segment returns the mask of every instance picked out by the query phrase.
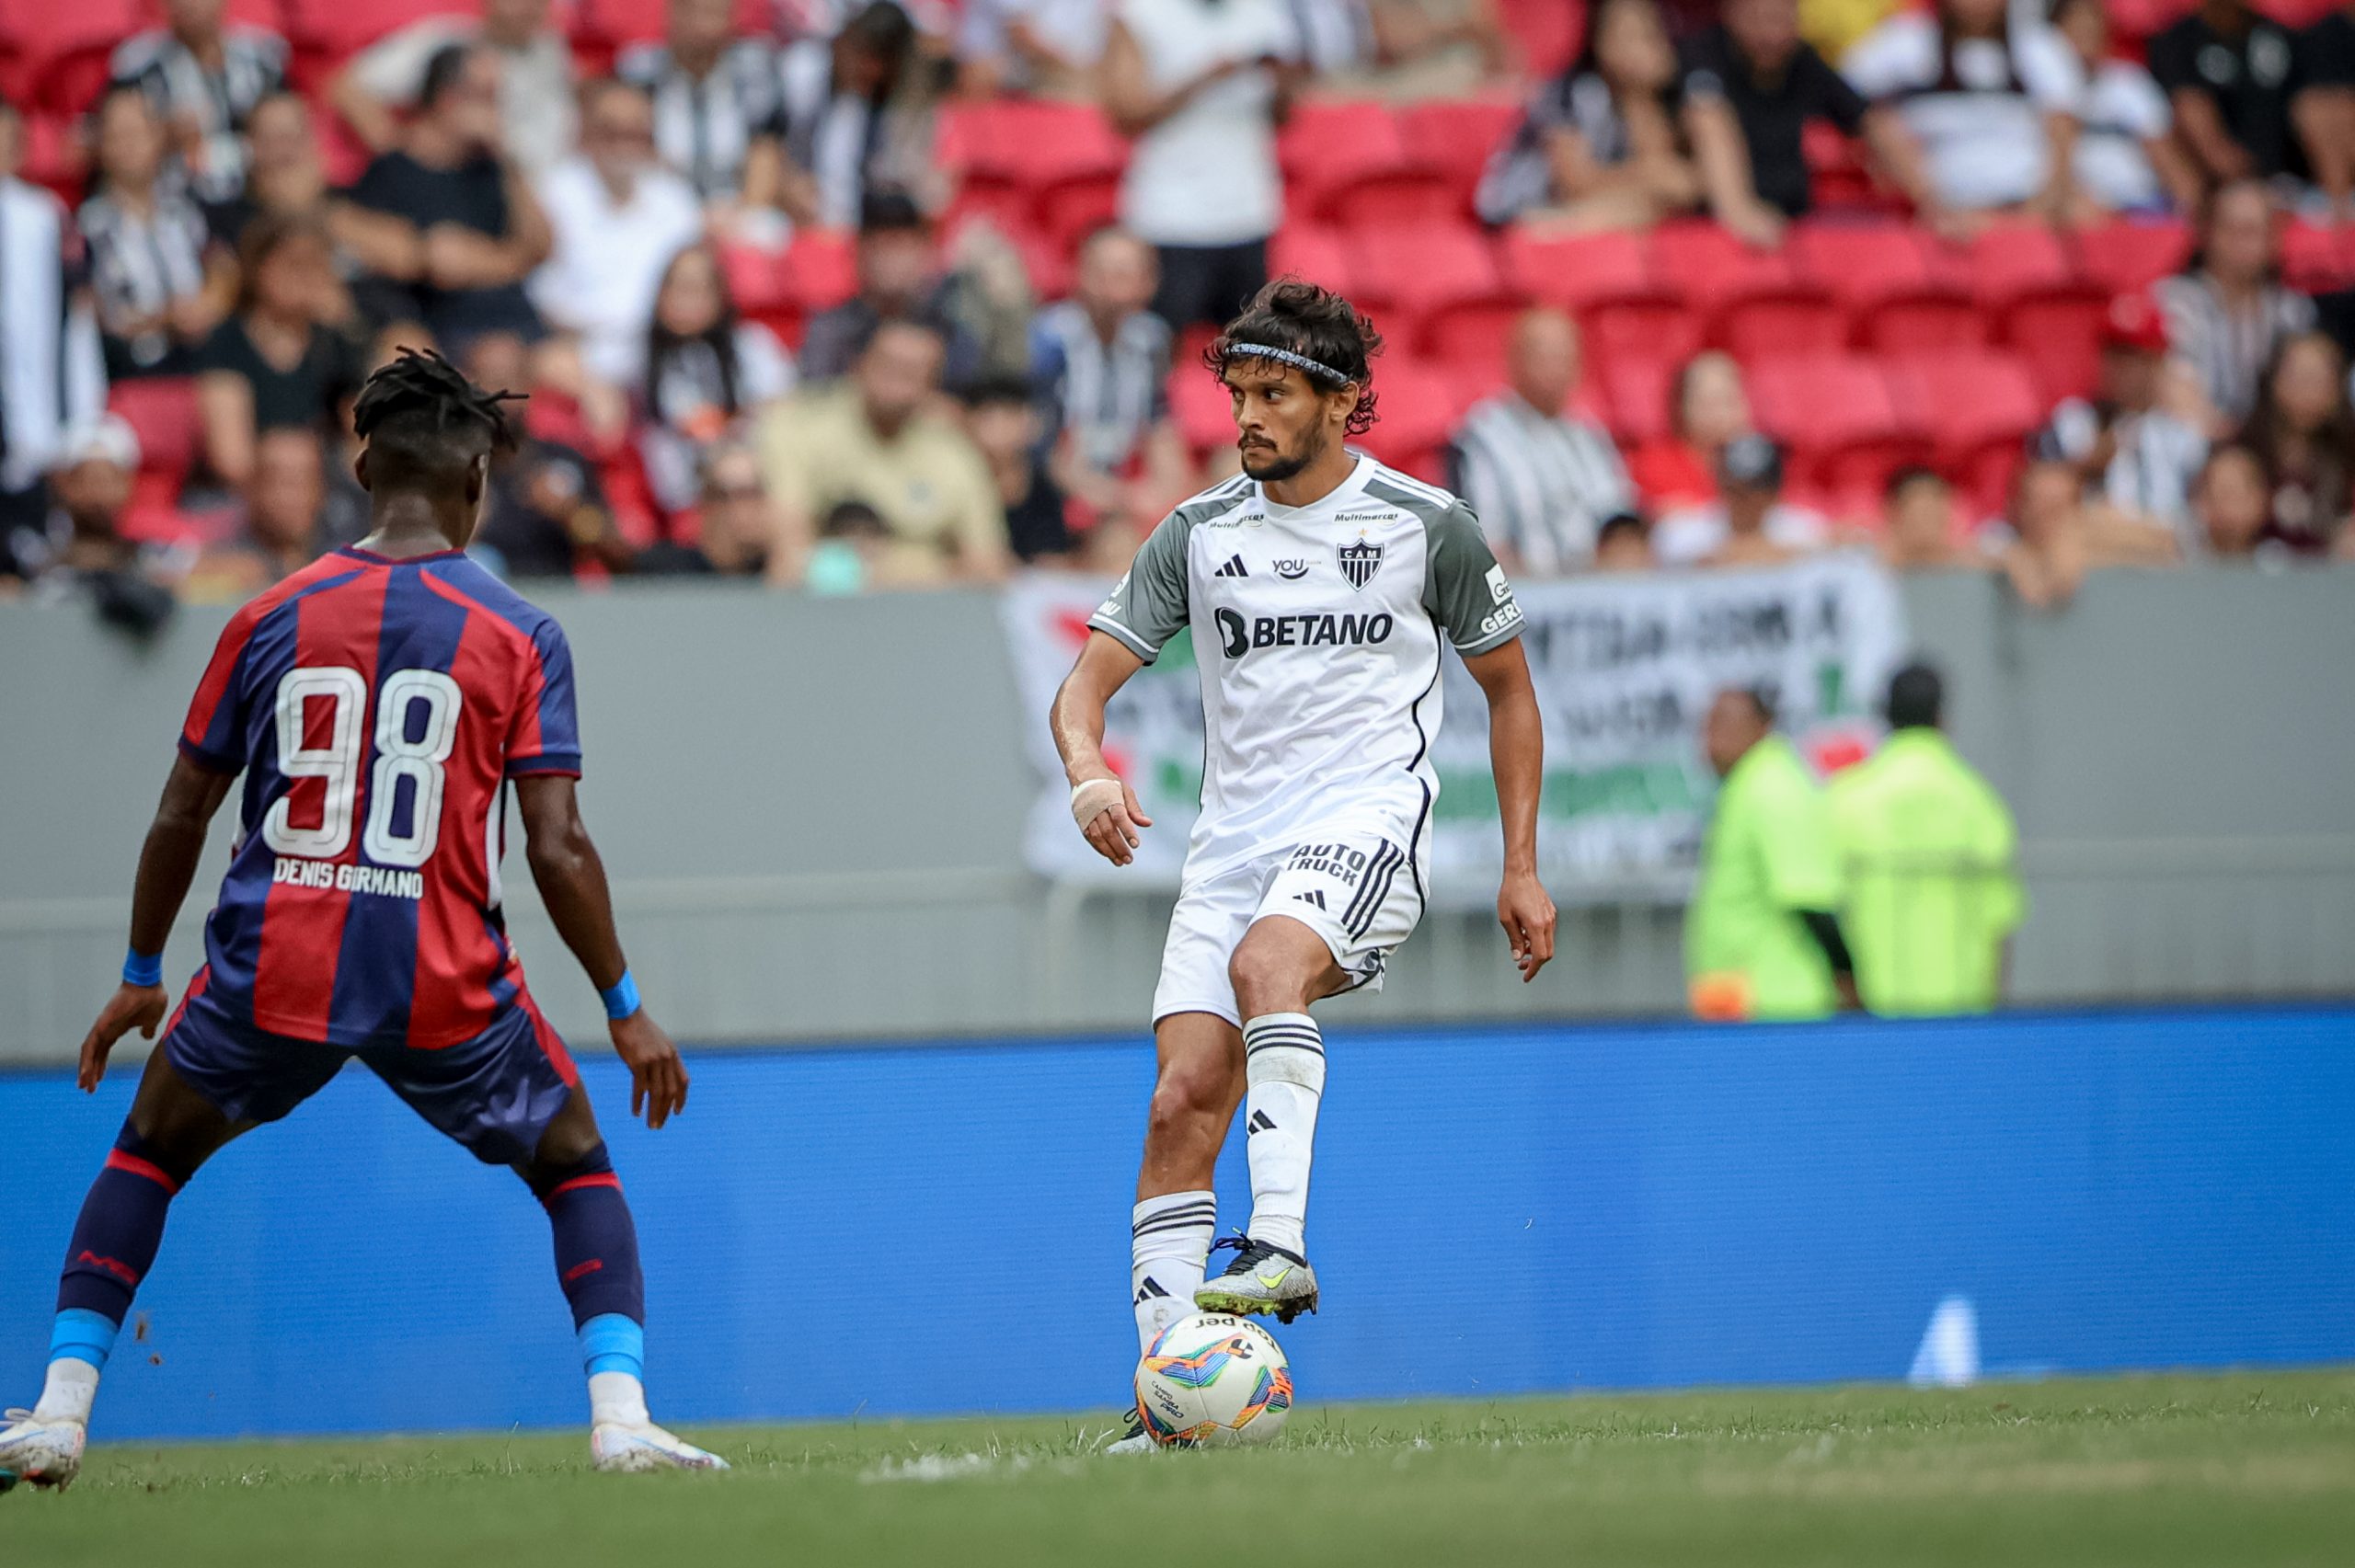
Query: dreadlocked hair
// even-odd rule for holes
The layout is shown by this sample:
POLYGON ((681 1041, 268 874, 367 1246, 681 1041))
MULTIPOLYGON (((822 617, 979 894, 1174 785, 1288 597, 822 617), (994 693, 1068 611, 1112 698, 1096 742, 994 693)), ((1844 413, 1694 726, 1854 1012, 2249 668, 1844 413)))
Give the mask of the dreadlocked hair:
MULTIPOLYGON (((1268 282, 1204 349, 1201 362, 1215 375, 1223 376, 1233 361, 1275 368, 1278 362, 1234 353, 1236 344, 1277 348, 1309 358, 1336 371, 1359 391, 1345 428, 1349 436, 1361 435, 1377 421, 1376 397, 1372 386, 1371 361, 1382 352, 1384 340, 1366 315, 1339 293, 1289 275, 1268 282)), ((1338 390, 1326 385, 1322 377, 1309 377, 1320 391, 1338 390)))
POLYGON ((427 417, 437 434, 469 425, 480 425, 495 447, 512 450, 516 443, 515 429, 501 404, 523 401, 527 395, 509 391, 485 392, 434 350, 404 348, 389 361, 368 377, 354 405, 354 431, 365 440, 388 421, 411 413, 427 417))

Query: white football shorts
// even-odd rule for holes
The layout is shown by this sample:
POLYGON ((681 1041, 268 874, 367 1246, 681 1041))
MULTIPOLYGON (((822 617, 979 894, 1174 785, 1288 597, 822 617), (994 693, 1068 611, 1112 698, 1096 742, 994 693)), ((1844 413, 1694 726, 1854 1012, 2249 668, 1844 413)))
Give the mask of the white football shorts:
POLYGON ((1427 868, 1408 847, 1408 836, 1390 828, 1313 835, 1288 851, 1272 853, 1185 886, 1174 909, 1154 1004, 1153 1022, 1182 1012, 1205 1012, 1242 1024, 1229 973, 1231 956, 1251 925, 1266 916, 1286 915, 1315 930, 1351 982, 1347 990, 1380 990, 1389 954, 1413 932, 1422 912, 1427 868))

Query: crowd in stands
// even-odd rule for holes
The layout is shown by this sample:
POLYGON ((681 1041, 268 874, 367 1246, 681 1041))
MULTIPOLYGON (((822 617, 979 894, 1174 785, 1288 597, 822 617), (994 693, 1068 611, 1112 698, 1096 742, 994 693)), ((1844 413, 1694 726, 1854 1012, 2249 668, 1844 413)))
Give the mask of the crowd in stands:
POLYGON ((2057 605, 2102 564, 2355 558, 2349 342, 2355 336, 2355 9, 2311 0, 90 0, 0 12, 0 592, 88 593, 132 624, 164 595, 239 597, 367 532, 349 410, 365 372, 404 346, 438 348, 486 385, 530 393, 524 441, 497 460, 479 553, 513 578, 716 574, 830 592, 995 580, 1020 563, 1116 572, 1160 514, 1235 464, 1225 393, 1198 362, 1213 328, 1271 274, 1295 272, 1350 292, 1385 332, 1372 452, 1468 498, 1503 559, 1523 575, 1771 564, 1829 546, 1874 548, 1898 569, 2000 569, 2028 602, 2057 605))

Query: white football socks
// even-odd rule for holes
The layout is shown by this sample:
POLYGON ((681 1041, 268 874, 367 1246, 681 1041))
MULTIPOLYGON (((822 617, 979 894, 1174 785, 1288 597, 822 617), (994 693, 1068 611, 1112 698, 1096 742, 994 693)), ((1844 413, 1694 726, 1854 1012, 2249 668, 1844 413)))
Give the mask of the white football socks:
POLYGON ((614 1424, 628 1426, 651 1425, 641 1379, 626 1372, 607 1371, 590 1374, 588 1379, 592 1426, 614 1424))
POLYGON ((1141 1355, 1169 1324, 1196 1311, 1193 1297, 1201 1285, 1215 1228, 1215 1194, 1199 1189, 1148 1197, 1135 1204, 1132 1213, 1132 1300, 1141 1355))
POLYGON ((63 1356, 48 1364, 44 1388, 33 1412, 38 1420, 69 1420, 87 1425, 99 1379, 99 1369, 86 1361, 63 1356))
POLYGON ((99 1398, 99 1368, 67 1356, 50 1362, 50 1376, 40 1386, 40 1399, 32 1402, 35 1419, 49 1422, 80 1422, 89 1425, 89 1406, 99 1398))
POLYGON ((1326 1059, 1318 1026, 1305 1013, 1267 1013, 1245 1023, 1246 1150, 1254 1207, 1247 1231, 1252 1240, 1302 1253, 1315 1130, 1326 1074, 1326 1059))

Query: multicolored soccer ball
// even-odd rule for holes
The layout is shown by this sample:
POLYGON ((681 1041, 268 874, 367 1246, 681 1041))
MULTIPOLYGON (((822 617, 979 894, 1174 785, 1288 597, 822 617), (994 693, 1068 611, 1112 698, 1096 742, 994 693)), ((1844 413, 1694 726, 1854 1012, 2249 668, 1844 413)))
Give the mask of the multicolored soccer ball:
POLYGON ((1182 1319, 1165 1329, 1141 1360, 1134 1377, 1137 1409, 1148 1433, 1161 1445, 1178 1447, 1254 1446, 1270 1442, 1281 1433, 1293 1401, 1292 1381, 1284 1354, 1272 1336, 1246 1317, 1205 1312, 1182 1319))

